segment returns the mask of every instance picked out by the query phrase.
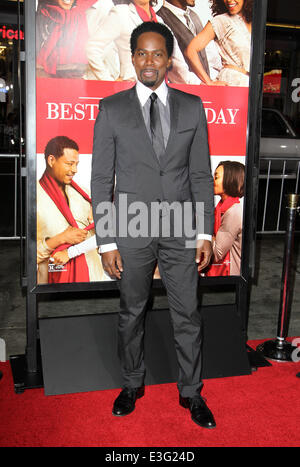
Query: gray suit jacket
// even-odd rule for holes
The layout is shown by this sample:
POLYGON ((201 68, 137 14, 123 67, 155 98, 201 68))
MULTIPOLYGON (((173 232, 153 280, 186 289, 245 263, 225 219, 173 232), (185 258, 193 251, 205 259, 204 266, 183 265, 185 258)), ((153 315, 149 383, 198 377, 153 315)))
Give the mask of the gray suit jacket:
MULTIPOLYGON (((119 245, 131 247, 144 247, 151 242, 153 236, 150 228, 151 220, 149 214, 149 235, 139 237, 125 236, 124 223, 129 227, 133 222, 137 222, 137 210, 133 213, 127 212, 123 201, 126 195, 127 203, 142 202, 149 207, 154 202, 182 203, 188 201, 204 203, 204 224, 200 226, 198 233, 213 234, 214 221, 213 182, 207 136, 207 125, 201 98, 169 87, 169 98, 171 123, 169 138, 165 154, 159 164, 151 143, 144 121, 139 101, 134 87, 129 90, 123 91, 103 99, 99 106, 100 110, 95 123, 94 132, 91 186, 93 212, 96 230, 97 245, 102 245, 115 242, 119 245), (112 221, 113 211, 104 208, 103 202, 109 202, 114 200, 116 219, 116 231, 109 229, 103 235, 103 226, 112 221), (119 224, 120 217, 123 223, 120 231, 119 224), (121 203, 120 198, 121 193, 123 198, 121 203)), ((183 231, 182 239, 187 239, 183 231)))

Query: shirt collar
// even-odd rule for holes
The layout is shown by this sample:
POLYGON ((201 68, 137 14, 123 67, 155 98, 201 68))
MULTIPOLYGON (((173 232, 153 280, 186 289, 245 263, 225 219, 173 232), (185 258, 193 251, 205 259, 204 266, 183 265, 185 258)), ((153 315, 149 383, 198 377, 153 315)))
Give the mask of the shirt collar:
MULTIPOLYGON (((148 87, 144 85, 139 81, 137 81, 136 88, 137 95, 141 104, 142 108, 143 107, 150 96, 154 91, 148 87)), ((167 104, 168 88, 165 81, 164 80, 161 84, 155 91, 160 101, 165 105, 167 104)))
POLYGON ((186 10, 184 10, 169 3, 170 2, 165 1, 164 6, 170 10, 177 16, 184 18, 185 13, 190 11, 189 7, 186 8, 186 10))

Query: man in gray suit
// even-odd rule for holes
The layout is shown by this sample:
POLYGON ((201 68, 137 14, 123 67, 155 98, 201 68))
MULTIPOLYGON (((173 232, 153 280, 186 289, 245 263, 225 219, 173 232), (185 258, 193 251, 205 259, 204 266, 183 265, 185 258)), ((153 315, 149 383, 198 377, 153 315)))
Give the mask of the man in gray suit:
POLYGON ((173 44, 173 35, 165 25, 152 22, 144 22, 134 30, 131 36, 132 61, 138 78, 137 86, 101 100, 99 113, 95 124, 91 184, 93 209, 97 240, 106 272, 120 281, 119 348, 123 380, 123 389, 114 403, 113 414, 117 416, 127 415, 134 410, 136 400, 144 394, 144 369, 143 348, 144 318, 155 266, 157 261, 167 292, 179 368, 178 385, 181 406, 190 409, 192 420, 202 427, 212 428, 216 425, 213 416, 200 394, 203 384, 201 380, 201 324, 197 296, 198 272, 208 265, 212 252, 211 243, 214 221, 213 187, 208 146, 206 118, 200 98, 168 87, 165 82, 165 75, 170 66, 173 44), (174 219, 186 204, 193 209, 187 209, 189 221, 194 220, 197 214, 199 221, 190 233, 185 231, 186 219, 174 219), (198 239, 191 249, 192 232, 198 239), (153 216, 153 209, 159 207, 159 217, 153 216), (138 229, 138 223, 144 223, 149 229, 138 229), (144 217, 133 216, 138 210, 143 211, 144 217), (169 229, 165 235, 166 218, 169 229), (105 231, 105 224, 111 227, 105 231))

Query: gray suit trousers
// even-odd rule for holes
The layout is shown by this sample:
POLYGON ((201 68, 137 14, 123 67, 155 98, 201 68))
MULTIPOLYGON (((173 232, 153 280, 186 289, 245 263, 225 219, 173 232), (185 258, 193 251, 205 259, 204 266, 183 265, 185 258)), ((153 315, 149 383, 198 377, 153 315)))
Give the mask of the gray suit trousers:
POLYGON ((118 332, 118 350, 121 364, 124 387, 138 387, 144 384, 145 369, 143 344, 145 312, 150 293, 154 269, 157 259, 161 276, 167 292, 171 321, 173 326, 174 340, 179 369, 178 380, 178 390, 183 397, 192 397, 199 394, 203 385, 201 381, 201 354, 202 330, 200 313, 198 307, 197 289, 198 277, 197 266, 195 262, 195 249, 185 249, 183 239, 177 238, 160 238, 154 239, 146 248, 130 248, 119 245, 119 250, 123 263, 123 270, 120 282, 120 308, 118 332))

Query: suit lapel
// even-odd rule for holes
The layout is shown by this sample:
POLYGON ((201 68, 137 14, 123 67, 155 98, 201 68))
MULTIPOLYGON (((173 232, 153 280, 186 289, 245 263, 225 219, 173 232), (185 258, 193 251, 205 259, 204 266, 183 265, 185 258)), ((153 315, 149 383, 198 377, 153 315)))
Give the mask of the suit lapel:
POLYGON ((165 166, 167 162, 170 155, 173 141, 176 134, 177 127, 178 123, 179 107, 179 102, 177 98, 177 96, 173 89, 169 87, 169 94, 170 116, 170 132, 168 140, 165 154, 161 161, 161 166, 165 166))
POLYGON ((145 150, 141 156, 142 157, 146 157, 148 161, 151 160, 157 169, 159 167, 159 163, 151 142, 144 120, 143 114, 141 108, 136 92, 135 85, 130 91, 129 95, 130 101, 130 114, 134 116, 134 124, 138 131, 145 145, 145 150))

